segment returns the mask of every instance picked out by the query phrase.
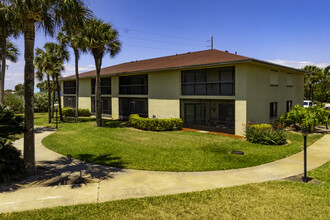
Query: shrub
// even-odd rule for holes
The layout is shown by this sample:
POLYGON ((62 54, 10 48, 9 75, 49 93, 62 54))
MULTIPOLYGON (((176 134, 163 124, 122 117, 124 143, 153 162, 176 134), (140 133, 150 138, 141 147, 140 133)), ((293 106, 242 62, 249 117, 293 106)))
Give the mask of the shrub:
POLYGON ((14 135, 22 132, 23 131, 23 127, 21 123, 23 121, 22 117, 18 116, 15 116, 14 111, 10 109, 10 107, 5 106, 1 104, 0 105, 0 149, 4 147, 8 140, 14 135))
POLYGON ((0 183, 7 183, 14 180, 18 180, 22 178, 23 177, 25 173, 25 169, 23 160, 21 157, 21 152, 10 144, 8 144, 4 146, 6 147, 1 148, 0 151, 0 183))
POLYGON ((284 131, 279 128, 274 128, 270 125, 266 124, 255 124, 249 123, 248 125, 247 123, 245 130, 245 134, 247 141, 254 143, 262 144, 267 145, 281 145, 286 143, 286 136, 284 131))
POLYGON ((48 94, 43 92, 39 92, 34 94, 34 104, 35 112, 48 112, 48 94))
POLYGON ((153 131, 170 131, 175 130, 182 129, 182 119, 178 118, 164 119, 155 119, 143 118, 141 117, 137 114, 131 114, 129 118, 129 122, 130 126, 131 126, 138 129, 153 131))
MULTIPOLYGON (((62 112, 63 116, 70 117, 75 117, 75 109, 74 109, 70 107, 66 107, 62 109, 62 112)), ((88 110, 90 109, 78 109, 78 116, 89 117, 91 114, 92 113, 88 110)))
POLYGON ((78 109, 78 115, 80 116, 87 117, 91 116, 91 111, 90 113, 89 109, 78 109))
POLYGON ((24 109, 24 100, 23 96, 21 96, 14 94, 6 94, 4 98, 4 103, 5 105, 10 107, 14 112, 18 114, 23 113, 24 109))

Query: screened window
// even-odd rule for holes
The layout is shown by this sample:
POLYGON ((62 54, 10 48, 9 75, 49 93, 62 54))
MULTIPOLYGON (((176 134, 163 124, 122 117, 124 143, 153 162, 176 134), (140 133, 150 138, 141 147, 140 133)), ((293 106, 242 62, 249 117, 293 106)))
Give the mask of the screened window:
POLYGON ((148 117, 148 99, 140 98, 120 98, 119 101, 119 114, 123 117, 121 118, 125 120, 129 118, 127 117, 132 114, 137 114, 141 117, 148 117))
POLYGON ((76 82, 74 81, 64 81, 63 84, 64 94, 76 94, 76 82))
MULTIPOLYGON (((102 78, 101 81, 101 94, 106 95, 110 95, 111 93, 111 78, 102 78)), ((91 87, 92 89, 91 94, 93 94, 94 96, 95 93, 96 79, 92 79, 91 82, 91 87)))
POLYGON ((270 117, 272 118, 273 117, 277 117, 277 102, 273 102, 271 103, 270 104, 270 117))
POLYGON ((64 104, 63 102, 64 107, 67 107, 76 108, 76 97, 72 96, 73 97, 69 96, 64 96, 63 98, 64 104))
MULTIPOLYGON (((111 115, 112 113, 111 102, 111 98, 102 97, 101 100, 101 104, 102 114, 106 114, 111 115)), ((95 113, 95 97, 92 97, 91 100, 91 112, 94 113, 95 113)))
POLYGON ((288 101, 286 101, 286 112, 289 112, 292 107, 293 103, 292 105, 292 100, 288 101))
POLYGON ((119 92, 120 94, 124 94, 131 95, 129 94, 140 95, 147 95, 148 93, 148 75, 146 74, 144 75, 125 76, 121 76, 119 79, 119 92))
POLYGON ((188 124, 201 125, 205 125, 206 123, 206 104, 200 103, 196 104, 194 103, 188 104, 189 103, 185 104, 185 123, 188 124))
POLYGON ((228 68, 224 69, 216 69, 198 70, 182 71, 182 95, 212 95, 216 96, 223 95, 231 96, 234 95, 235 73, 233 68, 228 68))

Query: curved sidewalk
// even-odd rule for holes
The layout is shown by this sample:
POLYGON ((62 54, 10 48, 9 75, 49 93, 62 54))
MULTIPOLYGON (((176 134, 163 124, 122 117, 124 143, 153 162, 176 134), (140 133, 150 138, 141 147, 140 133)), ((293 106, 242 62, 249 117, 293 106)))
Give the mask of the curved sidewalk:
MULTIPOLYGON (((60 173, 66 173, 70 175, 78 175, 99 181, 98 182, 76 185, 68 185, 45 187, 25 188, 14 191, 0 193, 0 213, 59 206, 102 202, 114 200, 152 196, 164 195, 196 191, 268 181, 273 180, 277 180, 303 173, 303 152, 298 153, 289 157, 270 163, 258 166, 233 170, 219 171, 195 172, 163 172, 121 169, 88 163, 73 159, 73 160, 52 151, 43 146, 41 142, 43 138, 53 133, 52 130, 39 128, 35 136, 36 156, 37 164, 60 173)), ((316 168, 330 160, 330 136, 329 133, 308 148, 308 170, 316 168)), ((15 147, 22 149, 23 145, 23 139, 14 142, 15 147)))

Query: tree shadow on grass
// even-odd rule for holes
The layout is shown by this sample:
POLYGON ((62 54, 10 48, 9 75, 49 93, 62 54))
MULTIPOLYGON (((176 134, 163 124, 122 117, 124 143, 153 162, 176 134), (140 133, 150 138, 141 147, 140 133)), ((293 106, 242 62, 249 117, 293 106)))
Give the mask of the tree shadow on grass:
POLYGON ((123 172, 122 168, 126 165, 121 161, 120 157, 113 157, 109 154, 100 155, 98 156, 86 154, 78 155, 79 158, 95 162, 104 162, 110 166, 95 164, 63 156, 54 161, 41 161, 37 163, 38 167, 38 171, 36 176, 26 178, 21 181, 9 184, 4 184, 0 185, 0 192, 13 191, 23 188, 36 187, 43 187, 67 185, 71 185, 71 188, 79 188, 90 183, 96 183, 102 180, 111 179, 116 173, 123 172))
POLYGON ((102 119, 102 126, 108 128, 121 128, 128 127, 128 123, 126 122, 116 120, 102 119))

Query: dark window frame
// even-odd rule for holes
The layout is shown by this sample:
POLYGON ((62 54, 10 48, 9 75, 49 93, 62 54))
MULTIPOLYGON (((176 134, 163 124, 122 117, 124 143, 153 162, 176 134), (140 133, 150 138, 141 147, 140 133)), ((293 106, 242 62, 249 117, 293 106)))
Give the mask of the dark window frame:
POLYGON ((274 118, 277 117, 278 111, 278 103, 276 102, 271 102, 270 105, 270 118, 274 118))
POLYGON ((181 93, 182 95, 186 95, 199 96, 197 95, 206 96, 235 96, 235 68, 231 68, 233 69, 225 69, 221 70, 221 68, 218 72, 218 80, 216 81, 208 81, 208 69, 203 69, 182 71, 181 74, 181 93), (231 71, 232 73, 232 80, 229 81, 221 80, 221 74, 225 71, 231 71), (224 93, 221 91, 223 85, 227 85, 230 84, 232 89, 232 93, 224 93), (186 74, 190 74, 193 73, 194 75, 194 81, 192 82, 187 82, 186 78, 188 78, 186 74), (202 81, 198 81, 197 78, 197 74, 200 74, 202 71, 204 75, 204 80, 202 81), (201 93, 197 92, 196 86, 204 86, 204 92, 201 93), (212 91, 210 92, 208 91, 212 90, 212 85, 215 85, 217 92, 216 94, 212 93, 212 91), (186 91, 187 86, 191 86, 192 90, 191 94, 186 91))
MULTIPOLYGON (((102 114, 108 115, 112 115, 112 101, 111 97, 101 97, 101 102, 102 108, 101 106, 102 114), (104 112, 103 104, 103 100, 106 100, 104 99, 108 99, 110 106, 110 108, 108 112, 104 112)), ((91 97, 91 113, 95 114, 95 97, 91 97)))
POLYGON ((148 95, 148 74, 144 74, 142 75, 120 76, 119 79, 119 94, 122 95, 148 95), (140 82, 141 78, 143 82, 143 83, 140 82), (133 81, 138 81, 138 83, 137 83, 133 81))
POLYGON ((287 101, 286 102, 286 112, 289 112, 293 106, 292 101, 293 100, 289 100, 287 101))
POLYGON ((75 110, 76 106, 76 96, 63 96, 63 105, 64 109, 66 107, 74 108, 75 110), (71 104, 69 104, 69 99, 73 99, 71 101, 71 104))
MULTIPOLYGON (((111 85, 112 81, 111 78, 101 78, 101 95, 111 95, 111 87, 112 89, 111 85)), ((91 94, 94 95, 95 95, 96 81, 96 79, 91 79, 91 94)))
POLYGON ((70 81, 63 81, 63 94, 68 95, 75 95, 76 93, 76 81, 74 80, 70 81))
POLYGON ((194 120, 193 125, 206 125, 206 103, 184 103, 184 112, 185 110, 184 115, 185 115, 184 119, 184 123, 189 125, 186 120, 187 114, 186 109, 187 111, 187 105, 192 105, 194 109, 194 120), (204 117, 203 115, 204 119, 203 118, 204 122, 205 123, 197 123, 198 120, 195 118, 197 117, 196 110, 197 106, 203 106, 204 108, 204 117))

